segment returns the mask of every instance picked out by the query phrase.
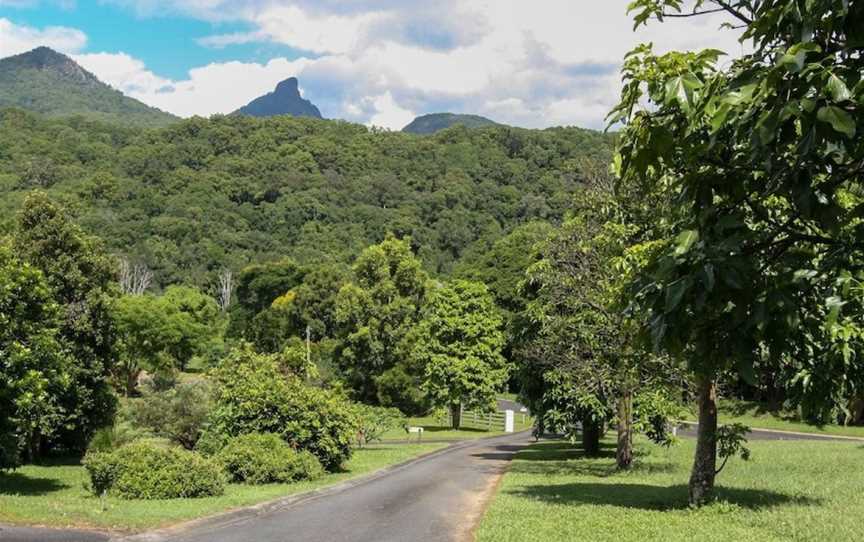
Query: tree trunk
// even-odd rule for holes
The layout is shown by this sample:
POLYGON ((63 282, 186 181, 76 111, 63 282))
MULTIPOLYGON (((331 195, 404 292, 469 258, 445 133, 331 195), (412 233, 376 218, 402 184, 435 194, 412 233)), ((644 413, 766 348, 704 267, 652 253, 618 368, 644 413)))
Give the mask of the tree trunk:
POLYGON ((586 456, 595 456, 599 454, 599 444, 601 429, 600 424, 590 416, 585 416, 582 421, 582 444, 583 450, 586 456))
POLYGON ((632 391, 627 390, 618 398, 617 411, 618 422, 617 429, 617 448, 616 457, 617 467, 622 470, 629 469, 632 464, 633 458, 632 430, 633 402, 632 391))
POLYGON ((461 403, 455 403, 450 405, 451 423, 452 429, 457 430, 461 427, 461 416, 462 412, 461 403))
POLYGON ((700 506, 708 500, 713 490, 716 473, 717 439, 717 427, 718 423, 716 399, 716 385, 714 379, 710 377, 699 377, 697 381, 699 420, 695 458, 689 484, 689 501, 691 506, 700 506))

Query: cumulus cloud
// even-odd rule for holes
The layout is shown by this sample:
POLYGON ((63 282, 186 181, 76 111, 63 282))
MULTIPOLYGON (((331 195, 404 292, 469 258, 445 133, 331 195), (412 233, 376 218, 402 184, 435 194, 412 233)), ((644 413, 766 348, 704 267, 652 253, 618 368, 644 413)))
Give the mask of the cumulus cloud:
POLYGON ((138 99, 180 115, 227 113, 275 87, 278 80, 297 75, 307 97, 316 103, 326 116, 400 129, 415 114, 446 110, 482 114, 500 122, 529 127, 570 124, 601 128, 605 115, 617 100, 620 85, 618 73, 623 55, 640 42, 652 41, 659 50, 716 47, 736 54, 740 49, 736 33, 718 29, 724 20, 721 15, 650 25, 634 33, 626 9, 629 0, 544 0, 541 4, 514 0, 441 0, 432 6, 429 2, 398 0, 109 0, 134 8, 139 14, 176 13, 211 21, 234 21, 249 24, 250 31, 211 35, 199 41, 203 46, 224 48, 243 43, 269 42, 290 46, 303 54, 299 60, 275 59, 263 64, 238 62, 216 63, 192 69, 185 80, 169 81, 152 74, 142 63, 126 55, 83 55, 82 61, 90 70, 138 99))
POLYGON ((0 57, 4 57, 22 53, 43 45, 65 53, 73 53, 83 49, 87 41, 86 35, 79 30, 60 26, 50 26, 41 29, 22 25, 18 25, 5 18, 0 18, 0 57))

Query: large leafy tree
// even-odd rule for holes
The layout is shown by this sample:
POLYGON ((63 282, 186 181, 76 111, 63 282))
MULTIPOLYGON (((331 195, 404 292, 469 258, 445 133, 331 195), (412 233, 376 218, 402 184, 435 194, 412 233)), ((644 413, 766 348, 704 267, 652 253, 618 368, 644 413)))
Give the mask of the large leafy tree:
MULTIPOLYGON (((422 374, 421 370, 410 365, 410 333, 420 319, 420 308, 425 295, 427 275, 412 252, 409 241, 390 236, 381 243, 370 247, 363 251, 353 266, 355 280, 341 288, 336 298, 336 320, 340 330, 337 360, 348 383, 360 400, 372 403, 380 402, 386 406, 402 403, 404 398, 380 393, 379 383, 397 381, 404 393, 411 393, 413 388, 418 388, 422 374)), ((396 387, 387 385, 386 389, 395 393, 399 391, 396 387)))
POLYGON ((700 423, 696 454, 690 481, 690 503, 699 504, 709 498, 716 476, 717 437, 716 380, 723 371, 732 370, 750 380, 768 364, 790 369, 798 392, 815 404, 826 404, 860 386, 861 302, 862 261, 864 144, 858 135, 864 122, 864 56, 864 3, 839 0, 786 1, 700 0, 686 13, 680 0, 637 0, 631 4, 638 25, 651 20, 723 11, 742 33, 746 54, 724 61, 718 51, 654 53, 649 45, 640 46, 625 60, 623 96, 611 119, 623 123, 618 160, 622 180, 639 183, 648 192, 660 192, 675 208, 664 219, 669 226, 633 287, 654 343, 687 362, 697 381, 700 423), (759 351, 769 363, 755 363, 759 351))
POLYGON ((19 464, 21 448, 25 450, 31 460, 38 454, 42 438, 51 435, 63 422, 62 407, 58 400, 63 394, 67 368, 61 347, 57 339, 57 329, 59 325, 59 309, 41 272, 15 256, 9 246, 0 243, 0 469, 13 468, 19 464))
POLYGON ((219 311, 214 300, 189 287, 171 286, 160 296, 146 295, 127 295, 117 300, 114 314, 119 334, 120 358, 115 367, 115 377, 127 396, 135 392, 140 374, 144 370, 165 374, 184 368, 194 356, 204 354, 219 336, 219 311))
POLYGON ((88 235, 42 192, 34 192, 27 197, 19 215, 13 241, 14 250, 21 259, 41 271, 60 312, 58 337, 69 353, 68 377, 71 382, 57 399, 64 421, 47 444, 60 446, 73 450, 83 450, 95 429, 112 421, 116 401, 107 380, 116 358, 116 332, 111 312, 112 301, 116 295, 115 262, 106 252, 98 239, 88 235))
POLYGON ((485 284, 457 280, 430 288, 412 353, 417 365, 425 370, 425 388, 434 404, 450 409, 452 425, 458 430, 461 420, 461 411, 463 407, 487 410, 493 408, 496 394, 502 390, 509 375, 510 367, 503 356, 504 338, 502 331, 503 321, 485 284))
MULTIPOLYGON (((621 187, 615 193, 611 182, 595 182, 587 185, 577 196, 573 214, 540 248, 538 262, 529 268, 523 288, 529 300, 525 310, 521 352, 524 358, 523 372, 528 378, 525 391, 534 397, 536 413, 559 427, 573 427, 576 420, 581 423, 584 449, 589 455, 599 450, 600 425, 615 414, 618 426, 617 461, 619 468, 630 468, 633 458, 634 402, 638 394, 653 390, 660 395, 676 377, 675 367, 664 358, 650 355, 637 339, 638 328, 628 314, 623 311, 626 280, 644 252, 638 242, 650 228, 646 218, 651 216, 642 202, 638 203, 621 187)), ((642 401, 642 418, 655 415, 646 413, 647 403, 642 401)))

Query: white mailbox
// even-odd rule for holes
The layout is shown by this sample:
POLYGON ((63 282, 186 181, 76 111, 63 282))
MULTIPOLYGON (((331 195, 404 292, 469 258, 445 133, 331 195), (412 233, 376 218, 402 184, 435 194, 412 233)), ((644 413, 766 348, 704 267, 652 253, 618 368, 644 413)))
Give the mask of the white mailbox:
POLYGON ((514 410, 505 410, 505 433, 514 433, 514 410))

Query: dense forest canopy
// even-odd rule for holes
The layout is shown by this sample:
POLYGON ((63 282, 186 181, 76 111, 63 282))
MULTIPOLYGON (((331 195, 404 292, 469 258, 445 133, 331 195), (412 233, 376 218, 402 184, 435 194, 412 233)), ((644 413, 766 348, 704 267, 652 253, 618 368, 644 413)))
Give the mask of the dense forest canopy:
POLYGON ((98 234, 113 253, 152 268, 157 288, 177 283, 192 284, 212 291, 222 269, 239 270, 252 263, 291 258, 299 263, 349 262, 367 246, 382 240, 388 232, 409 237, 425 268, 434 274, 448 274, 462 255, 477 245, 489 245, 518 225, 538 220, 559 222, 572 202, 584 160, 608 160, 615 137, 580 128, 556 128, 539 131, 500 127, 470 130, 458 125, 430 137, 376 130, 344 122, 284 117, 261 119, 232 116, 194 118, 157 130, 115 126, 78 118, 59 120, 11 109, 0 112, 0 231, 10 232, 14 212, 32 189, 44 189, 72 213, 85 230, 98 234))

